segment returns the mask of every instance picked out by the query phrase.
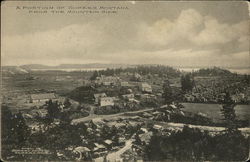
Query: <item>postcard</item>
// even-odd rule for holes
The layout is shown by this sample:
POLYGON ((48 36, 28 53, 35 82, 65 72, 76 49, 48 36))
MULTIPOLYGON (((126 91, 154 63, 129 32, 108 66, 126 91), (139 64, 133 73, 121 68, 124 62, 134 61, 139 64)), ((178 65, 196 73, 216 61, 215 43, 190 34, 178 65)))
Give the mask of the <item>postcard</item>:
POLYGON ((103 1, 21 1, 2 1, 1 6, 1 160, 6 161, 98 161, 102 162, 151 161, 242 161, 249 160, 250 70, 249 39, 249 2, 240 1, 103 1))

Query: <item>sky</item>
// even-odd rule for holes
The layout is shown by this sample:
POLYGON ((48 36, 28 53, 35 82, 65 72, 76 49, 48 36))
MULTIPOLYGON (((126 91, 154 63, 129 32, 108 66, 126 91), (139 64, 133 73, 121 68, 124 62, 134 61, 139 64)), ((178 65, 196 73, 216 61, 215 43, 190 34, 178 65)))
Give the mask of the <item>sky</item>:
POLYGON ((249 26, 248 3, 243 1, 219 2, 208 1, 204 2, 173 2, 169 1, 141 2, 136 1, 118 2, 78 2, 60 1, 54 2, 46 1, 22 2, 11 1, 1 3, 1 65, 8 65, 39 64, 49 65, 70 64, 100 63, 115 64, 158 64, 174 66, 190 67, 210 66, 233 67, 245 67, 250 65, 249 46, 249 26), (70 14, 66 12, 70 6, 75 8, 80 7, 125 7, 126 9, 117 10, 116 14, 109 13, 89 14, 78 13, 70 14), (48 13, 29 13, 29 8, 38 6, 43 7, 64 7, 65 14, 53 13, 47 10, 48 13))

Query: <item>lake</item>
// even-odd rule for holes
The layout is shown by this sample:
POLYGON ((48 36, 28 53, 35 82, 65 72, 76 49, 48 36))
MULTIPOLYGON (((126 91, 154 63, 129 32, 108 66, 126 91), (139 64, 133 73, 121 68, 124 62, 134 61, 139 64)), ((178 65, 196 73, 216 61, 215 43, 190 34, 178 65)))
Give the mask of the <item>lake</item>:
MULTIPOLYGON (((219 104, 211 104, 193 103, 182 103, 182 104, 185 108, 182 110, 189 112, 198 113, 200 112, 205 114, 210 118, 214 120, 212 121, 222 121, 220 120, 224 118, 223 117, 220 110, 221 110, 221 105, 219 104)), ((237 105, 235 108, 236 115, 238 119, 250 119, 250 105, 237 105)))

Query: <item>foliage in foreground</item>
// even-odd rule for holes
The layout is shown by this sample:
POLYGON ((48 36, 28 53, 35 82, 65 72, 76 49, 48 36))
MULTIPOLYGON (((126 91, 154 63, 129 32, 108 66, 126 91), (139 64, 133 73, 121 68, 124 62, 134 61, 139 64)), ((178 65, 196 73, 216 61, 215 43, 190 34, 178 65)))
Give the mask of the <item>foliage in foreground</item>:
POLYGON ((171 133, 171 136, 154 135, 151 139, 150 143, 146 146, 144 154, 144 160, 151 161, 176 160, 182 160, 189 161, 193 160, 197 161, 204 160, 222 160, 237 161, 246 160, 248 156, 249 144, 249 137, 245 138, 239 130, 233 133, 226 132, 214 136, 210 136, 208 132, 203 132, 196 128, 197 129, 190 128, 186 126, 183 130, 175 133, 171 133))

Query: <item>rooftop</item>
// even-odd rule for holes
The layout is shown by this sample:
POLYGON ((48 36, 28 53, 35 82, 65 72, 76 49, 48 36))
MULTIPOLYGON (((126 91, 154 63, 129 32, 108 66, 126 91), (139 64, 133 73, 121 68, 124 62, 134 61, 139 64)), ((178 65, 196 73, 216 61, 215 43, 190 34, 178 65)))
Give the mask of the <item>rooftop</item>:
POLYGON ((56 97, 54 93, 44 93, 42 94, 31 94, 31 99, 35 100, 38 99, 52 99, 56 98, 56 97))

